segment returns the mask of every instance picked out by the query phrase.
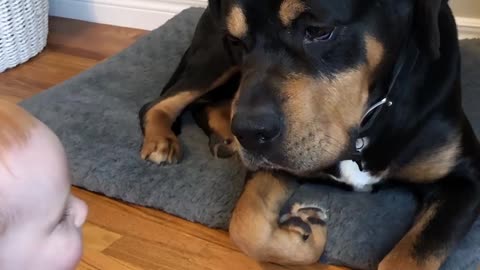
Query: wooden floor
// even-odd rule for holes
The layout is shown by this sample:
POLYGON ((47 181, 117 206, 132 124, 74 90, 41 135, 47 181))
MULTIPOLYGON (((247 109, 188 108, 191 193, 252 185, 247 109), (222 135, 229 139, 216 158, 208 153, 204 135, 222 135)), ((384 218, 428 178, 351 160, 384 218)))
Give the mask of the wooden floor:
MULTIPOLYGON (((327 270, 341 269, 336 267, 318 265, 306 267, 284 267, 268 264, 259 264, 243 255, 230 241, 226 232, 207 228, 201 225, 189 222, 162 212, 126 204, 76 188, 72 191, 88 203, 90 212, 84 230, 85 247, 83 259, 77 269, 99 269, 112 270, 135 269, 170 269, 174 270, 189 269, 201 270, 205 269, 234 270, 277 269, 327 270)), ((70 78, 125 48, 147 32, 139 30, 109 26, 51 17, 48 47, 39 55, 25 64, 0 74, 0 99, 17 102, 70 78)))

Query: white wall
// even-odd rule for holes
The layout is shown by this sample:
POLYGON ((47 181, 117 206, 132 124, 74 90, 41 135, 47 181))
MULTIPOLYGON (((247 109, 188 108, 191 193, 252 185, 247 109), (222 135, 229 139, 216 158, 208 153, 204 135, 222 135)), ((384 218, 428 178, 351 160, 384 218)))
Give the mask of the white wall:
POLYGON ((112 25, 152 30, 158 27, 183 10, 190 7, 203 7, 207 5, 207 0, 49 0, 50 6, 50 15, 112 25))
POLYGON ((459 34, 460 38, 480 38, 480 0, 450 0, 449 2, 452 9, 456 18, 457 25, 459 30, 459 34))
POLYGON ((457 17, 461 17, 474 18, 480 19, 480 0, 450 0, 450 6, 452 7, 453 11, 457 17))
MULTIPOLYGON (((108 24, 151 30, 156 28, 182 10, 191 6, 200 7, 205 7, 208 0, 50 0, 50 15, 57 16, 108 24)), ((450 0, 450 4, 454 11, 459 31, 460 38, 480 38, 480 0, 450 0)), ((260 1, 270 1, 268 0, 257 0, 260 1)))

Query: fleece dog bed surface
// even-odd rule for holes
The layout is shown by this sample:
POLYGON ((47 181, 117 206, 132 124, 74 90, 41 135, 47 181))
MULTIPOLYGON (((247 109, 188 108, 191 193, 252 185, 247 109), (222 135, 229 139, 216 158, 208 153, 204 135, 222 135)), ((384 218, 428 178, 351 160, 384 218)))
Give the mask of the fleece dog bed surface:
MULTIPOLYGON (((204 10, 194 8, 183 12, 124 51, 78 76, 23 102, 23 106, 52 128, 64 143, 69 158, 75 185, 107 196, 150 207, 157 208, 192 221, 199 222, 211 227, 226 229, 232 209, 243 188, 245 172, 236 158, 214 159, 208 151, 208 139, 187 114, 180 137, 185 152, 183 161, 177 165, 162 167, 141 160, 139 154, 142 138, 137 115, 138 110, 143 104, 157 96, 178 63, 192 36, 196 23, 204 10)), ((408 229, 414 216, 416 205, 412 195, 402 190, 381 191, 373 194, 347 192, 319 185, 303 185, 290 200, 314 201, 328 209, 328 244, 321 261, 349 266, 359 269, 373 269, 380 260, 408 229)), ((480 89, 480 40, 461 41, 463 60, 463 78, 465 107, 477 133, 480 131, 480 108, 476 106, 480 89)), ((475 270, 480 262, 480 219, 466 238, 451 255, 443 269, 475 270)))

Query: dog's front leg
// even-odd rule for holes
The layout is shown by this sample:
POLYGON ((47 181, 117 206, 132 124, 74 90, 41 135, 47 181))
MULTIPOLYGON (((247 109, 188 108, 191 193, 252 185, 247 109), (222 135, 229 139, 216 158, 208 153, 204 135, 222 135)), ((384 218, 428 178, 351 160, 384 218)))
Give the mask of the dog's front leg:
POLYGON ((224 100, 226 101, 214 102, 201 106, 193 111, 194 118, 199 126, 209 138, 209 147, 212 155, 217 158, 227 158, 233 156, 237 150, 234 141, 234 136, 232 133, 230 125, 231 111, 231 100, 224 100))
POLYGON ((172 77, 165 87, 161 96, 157 99, 144 105, 140 111, 140 118, 141 126, 144 138, 140 156, 158 164, 169 164, 178 162, 181 157, 181 149, 178 139, 172 130, 172 125, 187 106, 203 95, 223 84, 239 71, 238 67, 234 65, 224 45, 224 34, 215 22, 208 8, 199 22, 192 42, 172 77))
POLYGON ((281 209, 294 191, 297 185, 295 181, 284 176, 276 175, 266 172, 257 172, 249 179, 243 192, 234 210, 229 229, 230 236, 234 243, 244 252, 258 261, 275 263, 287 265, 302 265, 314 263, 318 261, 324 249, 326 238, 325 214, 321 209, 312 207, 295 207, 286 215, 279 217, 281 209))
POLYGON ((450 176, 442 180, 435 189, 426 195, 423 202, 423 207, 414 224, 410 230, 393 249, 382 261, 379 266, 379 270, 436 270, 440 268, 448 255, 468 231, 472 224, 479 215, 480 207, 480 185, 478 181, 474 180, 472 176, 459 175, 453 172, 450 176))

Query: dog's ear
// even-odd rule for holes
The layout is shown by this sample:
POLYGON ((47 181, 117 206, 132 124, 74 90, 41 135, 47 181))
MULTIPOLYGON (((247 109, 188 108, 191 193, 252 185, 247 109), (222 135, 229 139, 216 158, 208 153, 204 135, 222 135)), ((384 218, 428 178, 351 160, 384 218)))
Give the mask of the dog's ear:
POLYGON ((439 17, 441 7, 443 2, 447 2, 449 0, 416 0, 415 12, 414 19, 414 24, 416 39, 418 40, 418 44, 421 50, 429 54, 432 58, 437 59, 440 55, 440 40, 439 17))
POLYGON ((208 0, 209 4, 208 4, 210 11, 214 18, 220 18, 221 16, 221 0, 208 0))

